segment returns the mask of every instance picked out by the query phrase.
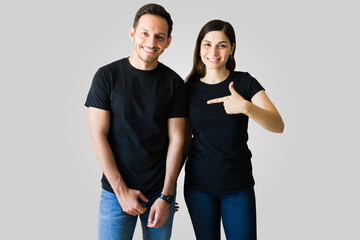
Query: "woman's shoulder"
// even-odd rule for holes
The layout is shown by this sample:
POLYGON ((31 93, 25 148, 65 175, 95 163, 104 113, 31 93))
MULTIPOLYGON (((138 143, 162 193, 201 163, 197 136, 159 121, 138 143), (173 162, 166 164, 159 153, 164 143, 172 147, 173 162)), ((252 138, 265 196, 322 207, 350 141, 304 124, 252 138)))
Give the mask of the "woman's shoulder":
POLYGON ((256 80, 249 72, 239 71, 234 71, 233 70, 232 75, 231 81, 237 82, 235 81, 237 81, 245 83, 248 82, 253 82, 251 81, 256 80))
POLYGON ((240 71, 233 71, 232 73, 233 77, 244 78, 250 77, 252 76, 248 73, 250 72, 240 71))
POLYGON ((200 80, 201 79, 197 78, 194 77, 190 79, 186 79, 185 82, 185 86, 188 87, 192 87, 197 84, 200 80))

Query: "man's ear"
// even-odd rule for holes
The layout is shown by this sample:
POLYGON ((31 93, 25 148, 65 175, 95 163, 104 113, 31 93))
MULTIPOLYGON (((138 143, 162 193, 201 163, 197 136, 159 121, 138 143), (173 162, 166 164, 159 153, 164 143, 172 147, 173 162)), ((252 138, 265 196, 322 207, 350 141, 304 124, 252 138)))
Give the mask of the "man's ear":
POLYGON ((131 41, 134 41, 135 35, 135 31, 134 27, 130 27, 129 34, 131 41))
POLYGON ((171 42, 172 38, 172 36, 170 35, 167 40, 167 44, 166 44, 165 48, 168 48, 171 42))

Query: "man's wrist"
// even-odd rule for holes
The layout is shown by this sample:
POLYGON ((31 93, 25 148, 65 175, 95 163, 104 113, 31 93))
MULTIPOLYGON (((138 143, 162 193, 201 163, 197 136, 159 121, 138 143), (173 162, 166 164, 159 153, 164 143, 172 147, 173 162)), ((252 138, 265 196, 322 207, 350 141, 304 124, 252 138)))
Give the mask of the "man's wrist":
POLYGON ((174 196, 172 195, 165 195, 161 193, 159 196, 159 198, 160 198, 166 202, 166 203, 171 204, 174 200, 174 196))
POLYGON ((116 194, 123 195, 124 193, 124 192, 128 191, 128 189, 125 183, 124 181, 123 183, 122 179, 113 189, 115 193, 116 194))

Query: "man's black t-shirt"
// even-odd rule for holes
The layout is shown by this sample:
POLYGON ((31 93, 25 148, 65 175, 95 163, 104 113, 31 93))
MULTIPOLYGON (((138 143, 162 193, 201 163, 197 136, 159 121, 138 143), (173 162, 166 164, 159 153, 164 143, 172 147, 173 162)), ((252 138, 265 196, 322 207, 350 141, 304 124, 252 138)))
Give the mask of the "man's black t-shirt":
POLYGON ((189 115, 192 127, 192 132, 193 136, 191 144, 191 148, 185 169, 186 170, 185 183, 192 187, 202 191, 218 194, 230 194, 253 187, 254 181, 252 174, 251 153, 247 145, 248 137, 248 116, 241 114, 227 114, 222 103, 212 104, 207 104, 208 100, 230 95, 229 86, 230 82, 234 82, 234 88, 241 96, 250 101, 253 96, 259 91, 264 89, 257 80, 247 73, 241 72, 231 72, 228 78, 217 84, 210 85, 204 83, 197 79, 186 82, 186 86, 188 94, 189 110, 189 115))
MULTIPOLYGON (((161 192, 164 182, 168 144, 167 122, 169 118, 180 117, 187 117, 186 94, 183 80, 172 70, 161 63, 153 70, 145 71, 134 68, 130 63, 127 57, 100 68, 95 74, 85 105, 110 111, 110 127, 108 135, 108 140, 114 155, 115 161, 122 177, 129 188, 140 190, 148 198, 154 197, 161 192)), ((112 188, 103 174, 102 183, 103 189, 113 192, 112 188)))

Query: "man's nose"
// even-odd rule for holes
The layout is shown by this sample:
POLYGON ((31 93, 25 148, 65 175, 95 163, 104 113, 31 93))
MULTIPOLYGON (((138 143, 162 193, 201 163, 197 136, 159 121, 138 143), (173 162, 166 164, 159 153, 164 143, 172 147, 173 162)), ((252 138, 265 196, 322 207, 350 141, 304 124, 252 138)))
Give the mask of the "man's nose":
POLYGON ((153 47, 156 46, 156 39, 154 35, 151 35, 147 40, 147 45, 148 43, 149 47, 153 47))

